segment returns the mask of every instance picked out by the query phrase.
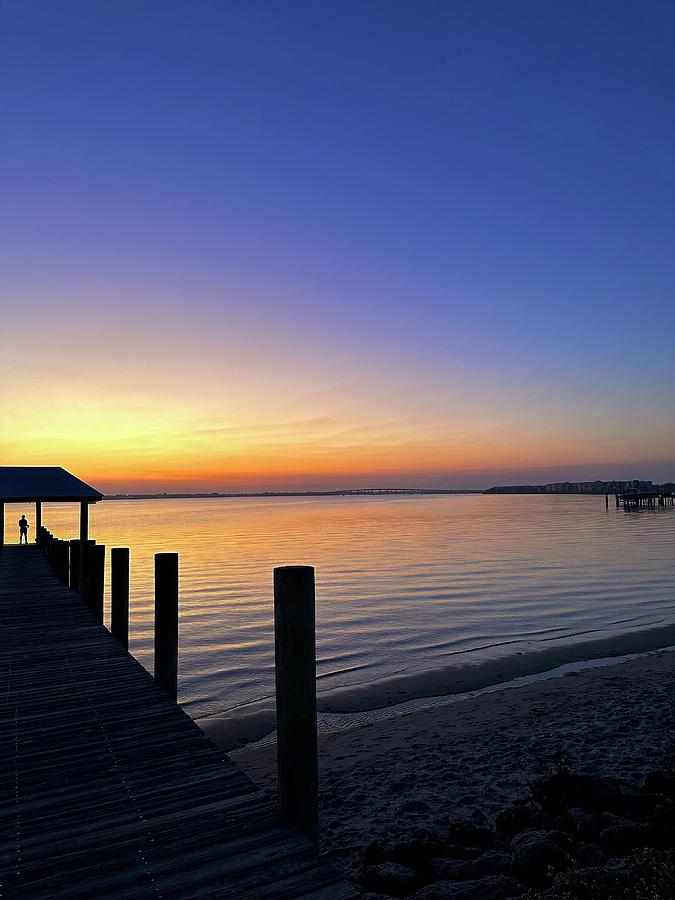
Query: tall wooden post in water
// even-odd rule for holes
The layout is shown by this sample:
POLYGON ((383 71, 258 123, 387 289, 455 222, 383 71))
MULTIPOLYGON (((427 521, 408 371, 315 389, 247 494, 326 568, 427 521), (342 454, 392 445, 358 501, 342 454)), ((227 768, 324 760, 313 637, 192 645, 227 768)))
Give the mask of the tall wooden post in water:
POLYGON ((70 541, 70 561, 69 584, 72 590, 79 593, 80 589, 80 571, 82 542, 74 539, 70 541))
POLYGON ((178 668, 178 553, 157 553, 155 557, 155 640, 154 679, 173 699, 177 700, 178 668))
POLYGON ((316 846, 319 841, 318 803, 318 767, 316 701, 315 602, 314 568, 305 566, 275 567, 274 574, 275 651, 277 731, 278 790, 280 808, 283 816, 303 831, 316 846))
POLYGON ((90 546, 88 554, 89 560, 88 585, 88 602, 89 608, 101 623, 103 623, 104 615, 104 581, 105 559, 105 545, 94 544, 90 546))
POLYGON ((80 597, 87 607, 90 607, 89 597, 90 575, 90 550, 95 542, 87 540, 88 541, 80 541, 79 577, 78 577, 80 597))
POLYGON ((122 645, 126 649, 128 649, 129 611, 129 583, 130 553, 128 548, 112 548, 111 553, 111 633, 122 645))

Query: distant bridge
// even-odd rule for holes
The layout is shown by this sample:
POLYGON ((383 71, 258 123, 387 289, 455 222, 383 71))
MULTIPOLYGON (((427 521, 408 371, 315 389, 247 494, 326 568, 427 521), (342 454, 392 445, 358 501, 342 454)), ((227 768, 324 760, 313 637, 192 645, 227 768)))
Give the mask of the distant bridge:
POLYGON ((481 494, 482 490, 418 488, 366 488, 362 489, 345 489, 326 491, 278 491, 256 492, 222 492, 176 493, 116 494, 104 496, 106 500, 182 499, 252 498, 293 497, 365 496, 399 496, 422 495, 448 495, 481 494))

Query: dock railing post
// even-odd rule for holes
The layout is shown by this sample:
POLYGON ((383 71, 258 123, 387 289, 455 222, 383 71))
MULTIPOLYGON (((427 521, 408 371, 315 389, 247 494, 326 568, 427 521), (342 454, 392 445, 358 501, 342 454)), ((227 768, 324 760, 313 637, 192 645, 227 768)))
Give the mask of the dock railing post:
POLYGON ((82 546, 82 542, 78 539, 72 539, 70 542, 70 561, 69 584, 72 590, 79 593, 80 589, 80 562, 82 546))
POLYGON ((129 609, 129 585, 130 553, 128 548, 111 548, 111 633, 122 645, 126 649, 128 649, 129 609))
POLYGON ((316 704, 315 597, 314 567, 305 566, 287 566, 274 568, 275 664, 277 732, 278 795, 281 813, 290 822, 303 831, 318 848, 319 841, 318 800, 318 761, 316 704))
POLYGON ((65 540, 59 540, 58 545, 58 575, 60 579, 64 584, 68 585, 69 578, 68 574, 69 566, 69 542, 65 540))
POLYGON ((157 553, 155 557, 155 632, 154 655, 154 681, 165 690, 173 700, 177 700, 178 670, 178 553, 157 553))
POLYGON ((58 562, 59 544, 59 540, 56 536, 52 536, 50 544, 50 565, 53 572, 58 576, 58 562))
POLYGON ((88 607, 102 624, 104 616, 104 584, 105 562, 105 545, 95 544, 89 547, 88 558, 89 556, 88 579, 88 607))
POLYGON ((87 541, 80 541, 79 589, 80 597, 84 604, 89 608, 89 590, 90 552, 93 542, 87 541))

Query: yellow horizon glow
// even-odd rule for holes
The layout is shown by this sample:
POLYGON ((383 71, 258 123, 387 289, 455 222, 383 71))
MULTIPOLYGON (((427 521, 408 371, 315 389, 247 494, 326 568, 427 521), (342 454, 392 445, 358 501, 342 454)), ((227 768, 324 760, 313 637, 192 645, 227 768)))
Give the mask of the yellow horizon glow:
POLYGON ((29 363, 23 360, 19 341, 0 363, 0 377, 16 389, 5 391, 0 409, 0 460, 7 465, 61 465, 107 492, 142 490, 261 490, 298 485, 324 487, 351 479, 357 487, 366 479, 423 484, 444 478, 450 487, 455 473, 486 473, 486 487, 498 470, 664 459, 658 449, 671 444, 672 426, 638 409, 632 411, 631 431, 626 433, 622 418, 599 415, 590 403, 554 407, 549 386, 494 385, 457 369, 440 377, 393 360, 387 365, 369 360, 356 364, 337 357, 278 349, 273 342, 262 345, 258 336, 221 351, 216 337, 184 344, 172 329, 150 344, 146 331, 107 333, 104 341, 85 340, 88 332, 67 335, 80 341, 79 353, 64 351, 66 337, 57 330, 53 333, 42 332, 33 343, 29 363))

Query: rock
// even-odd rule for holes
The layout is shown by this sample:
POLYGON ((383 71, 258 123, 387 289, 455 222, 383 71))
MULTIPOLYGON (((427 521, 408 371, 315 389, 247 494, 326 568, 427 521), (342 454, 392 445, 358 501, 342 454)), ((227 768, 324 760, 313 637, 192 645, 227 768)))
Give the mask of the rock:
POLYGON ((500 832, 509 836, 522 832, 528 829, 545 829, 550 823, 550 818, 540 810, 530 805, 524 804, 515 804, 496 815, 495 829, 500 832))
POLYGON ((429 880, 439 881, 458 880, 464 880, 470 878, 470 874, 464 874, 471 871, 466 868, 467 862, 462 860, 442 858, 435 858, 430 861, 430 869, 433 877, 429 880))
POLYGON ((534 887, 547 885, 555 872, 563 871, 570 867, 572 860, 563 845, 569 840, 562 832, 543 831, 524 832, 513 839, 512 845, 514 872, 521 879, 534 887))
POLYGON ((605 810, 612 811, 622 811, 624 804, 624 797, 618 780, 589 775, 581 775, 565 771, 544 776, 535 780, 530 787, 534 798, 544 811, 552 815, 557 815, 575 807, 598 812, 605 810))
POLYGON ((445 848, 444 844, 432 835, 427 836, 412 837, 386 845, 383 849, 384 859, 412 868, 416 868, 424 864, 430 857, 442 855, 445 848))
POLYGON ((438 859, 432 860, 433 872, 438 880, 476 880, 491 875, 510 875, 512 868, 512 857, 508 854, 496 851, 486 851, 478 858, 471 861, 463 861, 448 859, 438 859))
POLYGON ((512 870, 513 862, 511 855, 507 853, 490 850, 482 854, 479 858, 472 862, 467 864, 471 867, 474 873, 473 878, 479 878, 491 875, 510 875, 512 870))
POLYGON ((362 861, 366 864, 374 864, 382 862, 386 859, 386 850, 385 845, 380 841, 376 840, 369 843, 361 855, 362 861))
POLYGON ((675 797, 675 776, 666 773, 662 771, 650 771, 645 776, 641 788, 644 793, 653 794, 663 794, 671 797, 675 797))
POLYGON ((667 849, 675 846, 675 830, 662 826, 631 823, 613 825, 601 832, 600 839, 603 847, 611 856, 625 856, 636 850, 647 848, 660 849, 667 849))
POLYGON ((404 897, 414 892, 420 885, 420 881, 417 875, 412 869, 393 862, 388 862, 364 867, 359 880, 363 886, 369 890, 397 897, 404 897))
POLYGON ((623 812, 632 817, 647 817, 653 814, 654 810, 667 799, 661 793, 650 793, 638 791, 632 791, 624 790, 622 794, 623 800, 623 812))
POLYGON ((621 816, 613 813, 603 812, 599 815, 600 828, 600 832, 612 826, 619 825, 631 825, 635 823, 624 816, 621 816))
POLYGON ((461 860, 471 860, 476 859, 484 852, 481 848, 471 847, 467 847, 457 844, 445 844, 434 854, 439 857, 461 860))
POLYGON ((571 852, 577 862, 585 867, 600 866, 604 864, 606 857, 602 850, 596 844, 584 842, 578 842, 571 848, 571 852))
POLYGON ((649 817, 650 824, 671 827, 675 819, 675 810, 672 803, 666 802, 657 806, 649 817))
POLYGON ((493 832, 489 828, 477 825, 469 821, 458 821, 450 824, 448 830, 448 835, 447 839, 449 843, 484 849, 489 849, 493 846, 494 838, 493 832))
POLYGON ((515 880, 502 875, 488 876, 477 880, 460 882, 442 881, 423 888, 414 896, 422 900, 506 900, 510 898, 522 896, 523 890, 522 886, 515 880))
POLYGON ((586 840, 598 840, 601 829, 600 819, 594 814, 580 808, 576 807, 559 816, 553 821, 556 828, 573 836, 586 840))

